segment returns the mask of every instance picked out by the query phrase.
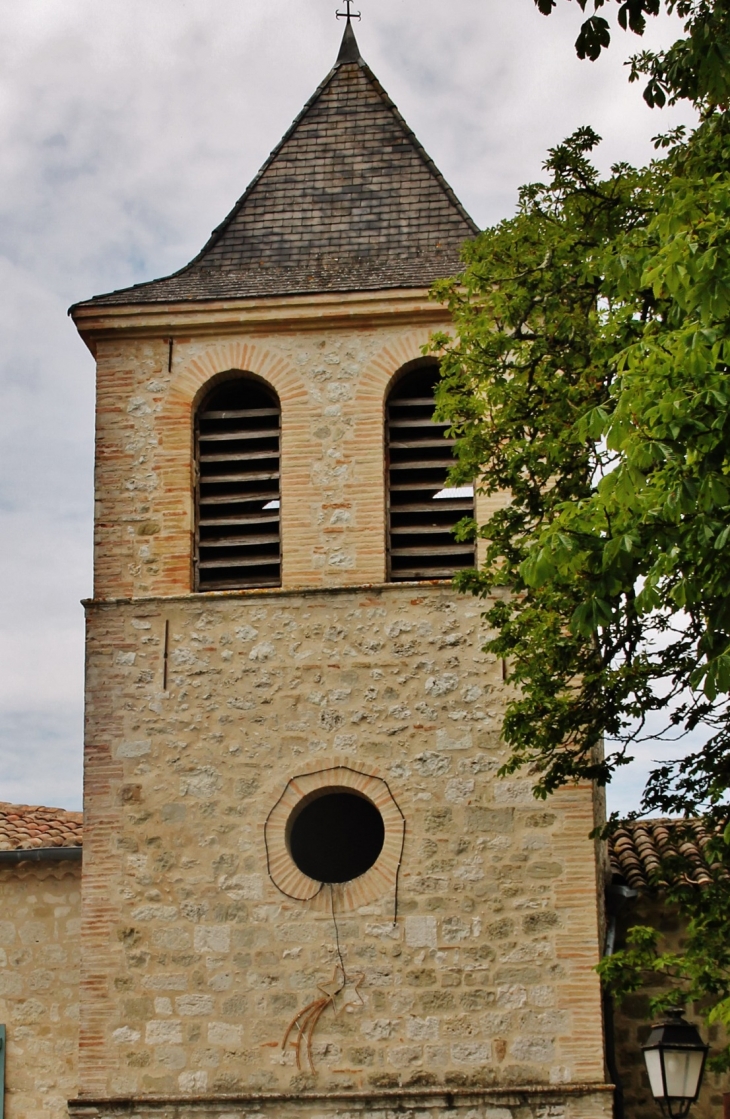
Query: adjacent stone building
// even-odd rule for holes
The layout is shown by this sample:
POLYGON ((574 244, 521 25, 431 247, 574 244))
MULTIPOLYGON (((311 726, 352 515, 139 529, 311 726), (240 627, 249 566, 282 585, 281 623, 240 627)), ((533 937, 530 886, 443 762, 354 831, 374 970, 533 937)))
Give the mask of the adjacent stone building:
POLYGON ((6 1062, 5 1119, 61 1119, 68 1114, 66 1101, 77 1093, 78 1016, 81 897, 81 814, 55 809, 12 805, 0 802, 0 1023, 6 1027, 7 1053, 0 1056, 6 1062))
MULTIPOLYGON (((84 845, 80 943, 77 1091, 71 1090, 72 993, 54 1003, 67 1031, 49 1029, 48 1061, 69 1060, 52 1073, 75 1119, 202 1119, 409 1114, 487 1119, 602 1119, 612 1113, 596 965, 602 951, 604 866, 601 850, 587 838, 602 809, 589 785, 562 790, 545 806, 533 801, 529 777, 499 780, 501 715, 507 694, 502 664, 484 653, 480 603, 453 591, 450 577, 477 557, 450 529, 474 508, 474 494, 447 486, 451 448, 432 412, 436 365, 422 354, 432 331, 450 326, 443 309, 427 296, 431 281, 459 269, 459 246, 477 230, 362 59, 349 20, 337 63, 229 216, 190 265, 170 277, 77 304, 71 314, 97 362, 95 582, 87 613, 84 845)), ((12 907, 64 908, 59 881, 40 882, 40 864, 22 872, 39 879, 12 907)), ((59 970, 72 950, 68 923, 52 927, 59 970)))

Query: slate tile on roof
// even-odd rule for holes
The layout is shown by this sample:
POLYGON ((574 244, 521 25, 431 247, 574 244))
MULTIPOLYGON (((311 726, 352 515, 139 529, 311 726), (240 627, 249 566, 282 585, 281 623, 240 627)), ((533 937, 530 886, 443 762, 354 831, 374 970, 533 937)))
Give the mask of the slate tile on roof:
POLYGON ((82 843, 83 820, 82 813, 41 806, 18 805, 0 801, 0 850, 25 850, 58 847, 80 847, 82 843))
POLYGON ((338 61, 229 215, 192 262, 174 275, 97 297, 77 306, 136 304, 427 286, 434 280, 460 270, 460 246, 478 230, 360 55, 349 22, 338 61))

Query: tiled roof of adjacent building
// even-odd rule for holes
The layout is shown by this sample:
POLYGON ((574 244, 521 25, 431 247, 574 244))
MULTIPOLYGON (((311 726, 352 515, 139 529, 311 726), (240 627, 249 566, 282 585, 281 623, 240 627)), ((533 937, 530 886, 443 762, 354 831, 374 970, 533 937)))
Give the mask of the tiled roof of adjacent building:
POLYGON ((100 296, 76 306, 91 306, 230 299, 263 296, 423 287, 460 269, 460 246, 478 230, 361 56, 349 20, 337 62, 239 201, 194 260, 174 275, 100 296))
POLYGON ((38 806, 18 805, 0 801, 0 851, 7 851, 67 847, 82 847, 83 816, 81 812, 73 812, 62 809, 38 806))
POLYGON ((698 823, 675 820, 649 819, 630 823, 618 829, 610 839, 609 846, 611 869, 615 880, 622 880, 632 888, 639 889, 661 886, 660 867, 663 860, 674 858, 681 859, 681 872, 691 881, 699 885, 711 882, 706 854, 709 833, 698 823))

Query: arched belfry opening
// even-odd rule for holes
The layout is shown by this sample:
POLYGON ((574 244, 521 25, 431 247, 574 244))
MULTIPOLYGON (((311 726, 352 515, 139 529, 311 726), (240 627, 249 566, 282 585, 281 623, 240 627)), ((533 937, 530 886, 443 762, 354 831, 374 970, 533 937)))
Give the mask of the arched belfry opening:
POLYGON ((195 591, 206 591, 279 586, 281 581, 280 510, 280 404, 273 390, 251 376, 242 373, 232 375, 215 386, 202 400, 196 412, 195 431, 196 470, 195 591))
POLYGON ((387 544, 388 577, 389 581, 451 578, 460 570, 475 566, 475 549, 473 543, 456 541, 453 530, 461 519, 475 515, 473 486, 451 487, 446 478, 454 462, 454 440, 446 438, 448 424, 434 420, 435 390, 439 377, 438 363, 432 361, 417 364, 396 380, 386 401, 386 430, 387 544))

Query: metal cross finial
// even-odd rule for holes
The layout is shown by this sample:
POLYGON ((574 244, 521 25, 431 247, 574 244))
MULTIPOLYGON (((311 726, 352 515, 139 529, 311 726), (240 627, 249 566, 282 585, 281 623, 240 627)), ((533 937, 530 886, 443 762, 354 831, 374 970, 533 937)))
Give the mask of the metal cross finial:
POLYGON ((354 0, 344 0, 346 7, 346 11, 336 11, 336 18, 346 18, 348 21, 352 18, 361 19, 361 13, 352 11, 351 8, 354 0))

